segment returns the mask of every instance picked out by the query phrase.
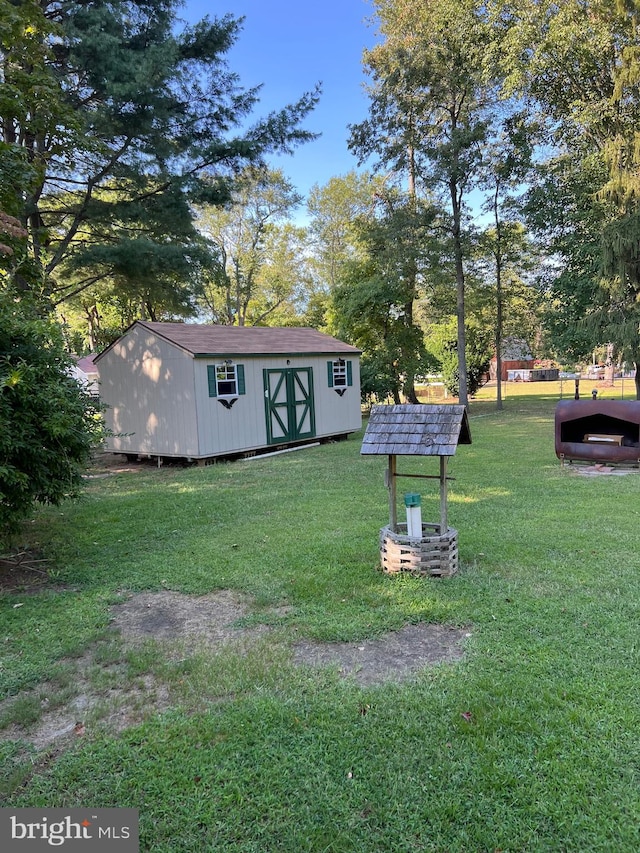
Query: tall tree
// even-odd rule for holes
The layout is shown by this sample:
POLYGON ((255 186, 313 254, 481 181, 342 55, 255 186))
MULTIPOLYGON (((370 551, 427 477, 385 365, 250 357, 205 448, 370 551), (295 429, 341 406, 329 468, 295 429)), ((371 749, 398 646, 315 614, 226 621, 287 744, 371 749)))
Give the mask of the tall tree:
POLYGON ((543 348, 556 359, 575 362, 585 360, 599 342, 600 331, 585 321, 603 300, 600 286, 602 249, 601 236, 607 217, 606 204, 597 199, 597 192, 606 178, 606 170, 602 158, 593 152, 589 155, 580 151, 555 157, 538 168, 536 177, 526 194, 523 212, 528 226, 545 258, 538 268, 537 280, 542 299, 543 348))
POLYGON ((233 176, 248 163, 258 164, 271 151, 288 151, 313 136, 299 126, 317 100, 318 92, 303 95, 299 102, 244 128, 259 99, 259 89, 242 90, 238 77, 228 69, 225 56, 240 34, 241 21, 228 16, 179 28, 177 0, 88 0, 82 3, 24 0, 15 6, 8 0, 0 0, 3 12, 17 9, 23 39, 11 41, 11 29, 2 29, 2 69, 5 97, 0 101, 4 144, 20 152, 37 177, 28 187, 16 186, 19 216, 29 230, 29 251, 45 272, 44 289, 56 303, 102 280, 131 285, 162 269, 168 271, 164 284, 176 287, 190 275, 199 276, 204 246, 193 224, 192 202, 222 203, 228 199, 233 176), (32 16, 38 16, 37 26, 28 24, 32 16))
POLYGON ((438 191, 449 207, 449 227, 454 255, 460 399, 464 405, 468 403, 465 345, 465 233, 468 198, 481 159, 481 145, 487 134, 486 88, 483 83, 483 59, 488 36, 484 15, 484 4, 476 0, 432 0, 419 4, 409 0, 376 0, 375 5, 383 41, 365 54, 363 63, 374 80, 370 90, 370 119, 352 128, 350 147, 363 158, 376 154, 382 167, 407 175, 409 193, 413 194, 420 185, 438 191))
POLYGON ((329 292, 339 283, 341 271, 346 262, 354 259, 358 244, 356 223, 360 218, 373 215, 377 203, 377 199, 384 190, 384 181, 368 172, 359 173, 352 171, 345 175, 332 177, 325 186, 313 185, 307 201, 307 209, 310 217, 309 230, 317 275, 329 292))
POLYGON ((489 275, 495 282, 495 328, 494 343, 496 362, 496 409, 502 410, 502 345, 504 334, 506 293, 509 284, 519 279, 517 267, 521 273, 526 267, 531 268, 532 248, 524 233, 524 227, 516 216, 517 208, 514 194, 521 186, 532 166, 534 130, 521 112, 513 112, 503 117, 483 153, 483 172, 481 185, 487 195, 482 211, 490 216, 491 225, 484 229, 480 239, 480 250, 490 257, 493 268, 489 275))
MULTIPOLYGON (((438 365, 447 391, 454 396, 459 396, 459 378, 457 348, 457 323, 454 315, 450 319, 427 325, 427 351, 438 365)), ((482 380, 489 368, 492 339, 491 328, 488 324, 480 322, 474 315, 467 320, 466 357, 468 368, 468 380, 469 392, 472 396, 482 384, 482 380)))
POLYGON ((599 158, 607 172, 593 196, 594 207, 607 214, 600 231, 600 255, 596 283, 601 284, 598 301, 588 309, 594 329, 599 329, 602 343, 612 340, 621 352, 636 364, 636 392, 640 399, 640 313, 639 306, 640 284, 640 131, 640 50, 637 36, 640 19, 640 0, 568 0, 560 4, 546 0, 516 0, 508 3, 497 0, 491 5, 503 30, 501 57, 510 89, 530 99, 549 120, 552 134, 549 138, 566 157, 599 158))
POLYGON ((312 302, 315 292, 313 276, 309 261, 307 230, 290 222, 284 222, 268 229, 265 238, 264 262, 256 279, 257 286, 247 314, 246 323, 253 325, 288 326, 311 325, 309 313, 312 309, 312 302))
POLYGON ((428 356, 424 344, 424 335, 415 315, 414 306, 420 297, 421 271, 428 262, 428 253, 433 243, 433 227, 436 211, 432 206, 419 204, 405 194, 388 191, 378 202, 378 216, 361 217, 357 222, 360 253, 342 269, 340 283, 333 289, 330 319, 333 332, 362 348, 362 388, 364 396, 393 397, 395 402, 401 402, 401 394, 410 402, 418 402, 415 390, 415 376, 425 374, 436 365, 428 356))
POLYGON ((205 292, 209 309, 218 322, 243 326, 262 322, 286 300, 292 296, 297 284, 291 262, 290 251, 294 236, 293 232, 278 231, 279 226, 286 222, 302 201, 302 197, 280 170, 250 167, 242 175, 230 200, 224 207, 209 206, 199 207, 199 227, 212 243, 218 260, 205 292), (278 270, 274 272, 278 251, 282 262, 278 270), (271 295, 267 296, 264 285, 271 283, 271 295))

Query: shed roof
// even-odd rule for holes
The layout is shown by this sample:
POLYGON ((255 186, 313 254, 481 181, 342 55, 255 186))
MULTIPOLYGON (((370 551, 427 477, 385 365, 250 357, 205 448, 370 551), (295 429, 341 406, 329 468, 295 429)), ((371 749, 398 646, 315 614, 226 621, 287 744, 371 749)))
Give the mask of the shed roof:
POLYGON ((86 375, 91 375, 93 374, 98 375, 98 369, 94 362, 95 354, 91 354, 83 357, 74 357, 75 362, 77 369, 86 375))
MULTIPOLYGON (((177 346, 194 357, 233 355, 235 356, 285 354, 343 354, 360 355, 360 350, 339 340, 312 328, 300 327, 244 327, 220 325, 160 322, 150 322, 138 320, 126 332, 135 327, 140 327, 177 346)), ((111 347, 109 347, 100 354, 99 359, 111 347)))
POLYGON ((454 404, 439 404, 435 405, 417 404, 402 404, 400 405, 379 405, 373 406, 363 440, 360 454, 371 455, 408 455, 453 456, 459 443, 470 444, 471 438, 467 414, 465 406, 454 404))
POLYGON ((501 355, 502 361, 533 361, 534 357, 528 344, 525 340, 509 337, 503 340, 501 355))

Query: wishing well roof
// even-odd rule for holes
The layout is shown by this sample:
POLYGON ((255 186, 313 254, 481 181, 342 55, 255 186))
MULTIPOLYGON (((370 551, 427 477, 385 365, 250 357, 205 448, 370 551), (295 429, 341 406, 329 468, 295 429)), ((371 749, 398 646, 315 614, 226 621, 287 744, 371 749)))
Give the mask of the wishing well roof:
POLYGON ((453 456, 459 444, 472 444, 467 414, 465 406, 454 404, 402 404, 398 405, 373 405, 362 444, 361 455, 400 455, 453 456))

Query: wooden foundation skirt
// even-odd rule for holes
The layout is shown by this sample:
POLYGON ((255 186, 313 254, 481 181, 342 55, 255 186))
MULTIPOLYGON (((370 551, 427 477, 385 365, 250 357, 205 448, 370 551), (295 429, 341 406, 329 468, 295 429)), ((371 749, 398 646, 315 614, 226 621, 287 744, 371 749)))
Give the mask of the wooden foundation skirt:
POLYGON ((397 531, 393 531, 387 526, 380 530, 380 549, 382 570, 393 575, 400 572, 408 572, 413 574, 446 577, 453 575, 458 567, 457 531, 451 527, 441 535, 439 525, 422 523, 422 539, 407 536, 407 524, 397 524, 397 531))

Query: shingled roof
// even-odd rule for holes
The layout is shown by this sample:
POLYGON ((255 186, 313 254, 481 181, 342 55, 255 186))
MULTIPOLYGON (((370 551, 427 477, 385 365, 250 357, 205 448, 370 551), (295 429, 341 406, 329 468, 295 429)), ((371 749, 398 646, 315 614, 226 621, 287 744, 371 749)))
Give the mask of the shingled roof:
POLYGON ((311 328, 299 327, 244 327, 220 325, 160 322, 150 322, 137 320, 130 328, 140 327, 177 346, 194 357, 231 355, 238 356, 256 355, 321 354, 360 354, 360 350, 337 339, 311 328))
POLYGON ((406 455, 451 456, 455 454, 458 444, 471 444, 471 438, 467 414, 465 406, 450 404, 427 405, 400 404, 402 405, 373 405, 362 444, 361 455, 406 455))

